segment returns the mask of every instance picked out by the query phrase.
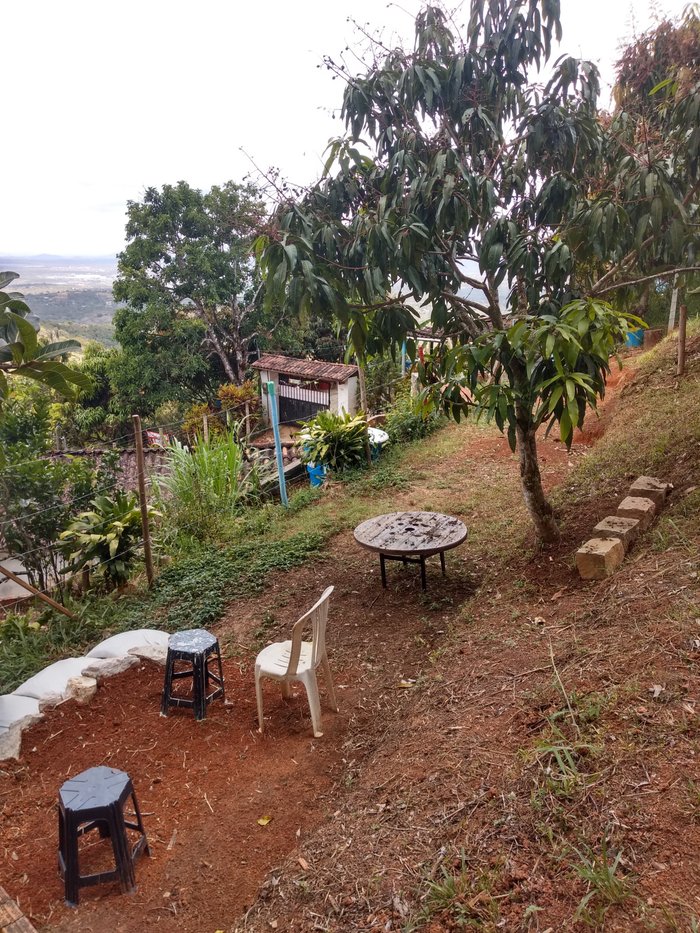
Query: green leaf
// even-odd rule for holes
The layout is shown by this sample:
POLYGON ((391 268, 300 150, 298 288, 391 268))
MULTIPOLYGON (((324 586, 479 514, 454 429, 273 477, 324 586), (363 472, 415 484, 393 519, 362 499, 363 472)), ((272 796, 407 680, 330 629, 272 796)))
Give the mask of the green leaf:
POLYGON ((19 333, 24 349, 22 356, 24 360, 29 360, 33 358, 38 344, 36 331, 32 324, 23 317, 9 310, 5 316, 13 322, 19 333))

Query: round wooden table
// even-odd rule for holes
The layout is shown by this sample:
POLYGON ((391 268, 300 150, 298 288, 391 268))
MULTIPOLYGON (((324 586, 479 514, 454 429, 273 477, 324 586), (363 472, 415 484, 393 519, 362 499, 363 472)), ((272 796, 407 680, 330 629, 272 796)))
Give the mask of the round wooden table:
POLYGON ((362 523, 354 530, 354 537, 358 544, 379 554, 383 587, 387 587, 385 560, 399 560, 405 563, 419 563, 421 567, 421 588, 426 589, 425 559, 434 554, 440 554, 443 577, 445 573, 445 551, 458 546, 467 538, 468 530, 462 521, 454 517, 435 512, 396 512, 378 516, 362 523))

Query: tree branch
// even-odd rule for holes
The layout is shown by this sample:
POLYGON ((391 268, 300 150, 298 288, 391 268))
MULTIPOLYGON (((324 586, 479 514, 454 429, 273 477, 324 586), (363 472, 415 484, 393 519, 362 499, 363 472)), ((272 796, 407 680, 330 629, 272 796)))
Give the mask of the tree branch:
POLYGON ((591 293, 597 296, 602 295, 620 288, 634 286, 660 278, 664 278, 671 277, 675 275, 689 272, 700 271, 700 264, 693 266, 684 266, 662 271, 606 286, 601 289, 597 289, 591 293))

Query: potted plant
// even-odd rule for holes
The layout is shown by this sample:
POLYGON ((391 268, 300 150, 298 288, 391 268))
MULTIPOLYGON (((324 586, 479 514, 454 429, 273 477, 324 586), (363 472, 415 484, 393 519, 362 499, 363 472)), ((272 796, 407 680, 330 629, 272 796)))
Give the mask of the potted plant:
POLYGON ((366 459, 366 449, 368 440, 367 425, 364 415, 351 416, 344 412, 340 415, 327 411, 320 411, 315 417, 306 422, 299 436, 302 462, 306 464, 312 485, 321 485, 327 469, 336 472, 364 463, 366 459))

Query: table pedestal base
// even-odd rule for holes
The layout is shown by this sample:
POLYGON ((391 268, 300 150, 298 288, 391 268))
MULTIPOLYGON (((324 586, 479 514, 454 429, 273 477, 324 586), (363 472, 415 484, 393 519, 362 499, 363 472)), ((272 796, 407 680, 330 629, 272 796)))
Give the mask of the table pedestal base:
MULTIPOLYGON (((382 584, 384 588, 387 588, 386 568, 385 562, 389 560, 396 561, 400 561, 405 564, 411 563, 420 564, 421 570, 421 583, 423 591, 427 590, 426 572, 426 556, 422 555, 417 557, 392 555, 388 554, 380 554, 380 561, 382 584)), ((446 572, 444 551, 439 552, 441 564, 442 575, 445 576, 446 572)))

